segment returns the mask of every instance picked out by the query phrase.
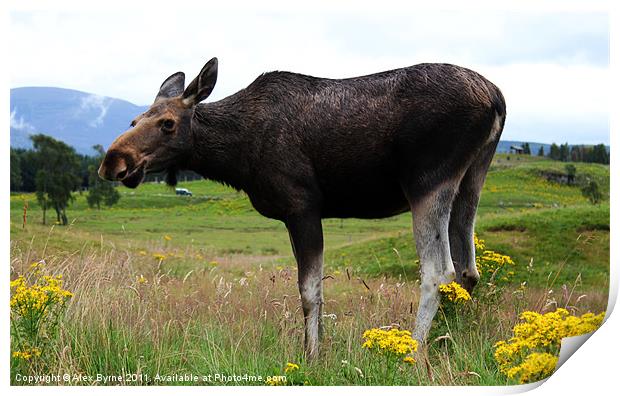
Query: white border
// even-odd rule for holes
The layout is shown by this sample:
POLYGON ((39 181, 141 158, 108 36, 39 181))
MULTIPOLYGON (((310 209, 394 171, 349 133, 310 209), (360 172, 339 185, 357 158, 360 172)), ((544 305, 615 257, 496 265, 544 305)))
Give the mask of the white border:
MULTIPOLYGON (((542 387, 537 384, 515 387, 364 387, 361 392, 399 394, 459 394, 468 393, 477 395, 518 393, 531 389, 531 394, 564 393, 606 394, 617 385, 617 358, 620 348, 617 336, 620 325, 617 315, 612 315, 605 323, 587 342, 587 348, 580 348, 542 387)), ((610 1, 467 1, 402 2, 386 1, 329 1, 299 2, 275 1, 243 2, 230 0, 226 2, 165 2, 169 7, 212 9, 243 7, 247 9, 263 9, 274 7, 298 8, 315 10, 352 9, 362 9, 370 13, 387 13, 406 10, 433 9, 484 9, 517 11, 535 9, 539 11, 612 11, 612 43, 618 45, 618 6, 610 1)), ((81 1, 15 1, 10 4, 10 10, 60 9, 82 10, 86 8, 138 10, 142 7, 152 7, 155 2, 131 2, 112 0, 95 4, 81 1)), ((91 387, 60 388, 52 387, 38 387, 34 390, 27 387, 11 387, 10 392, 17 394, 28 394, 34 392, 45 394, 82 394, 86 391, 95 395, 107 395, 111 393, 130 394, 167 394, 174 390, 169 387, 129 388, 91 387)), ((5 155, 0 156, 2 177, 0 185, 5 197, 9 195, 9 138, 8 134, 9 118, 8 73, 0 73, 0 87, 4 88, 0 96, 0 119, 5 127, 3 136, 5 155)), ((222 395, 243 393, 264 394, 280 394, 293 392, 297 395, 312 394, 325 391, 340 393, 357 392, 353 387, 290 388, 246 387, 218 387, 212 390, 222 395)), ((619 258, 616 247, 620 241, 612 230, 611 235, 611 277, 609 315, 617 298, 618 284, 617 262, 619 258)), ((618 156, 614 149, 618 142, 618 115, 614 112, 611 116, 612 175, 611 188, 612 201, 617 197, 617 170, 618 156)), ((8 388, 9 333, 8 320, 2 320, 2 327, 5 341, 1 346, 0 358, 2 369, 1 383, 3 388, 8 388)), ((7 199, 1 201, 3 223, 1 244, 3 257, 9 258, 9 203, 7 199)), ((618 55, 612 50, 611 57, 613 82, 610 86, 613 104, 617 104, 618 80, 618 55)), ((0 37, 9 37, 7 3, 2 1, 0 19, 0 37)), ((184 387, 183 392, 187 394, 203 393, 210 391, 199 387, 184 387)), ((9 295, 8 282, 2 281, 0 287, 7 302, 9 295)), ((10 52, 4 46, 7 40, 3 40, 3 62, 10 62, 10 52)), ((611 222, 613 230, 618 223, 616 211, 612 207, 611 222)), ((7 304, 0 304, 0 308, 5 319, 9 317, 7 304)), ((2 267, 3 279, 8 280, 9 267, 8 263, 2 267)))

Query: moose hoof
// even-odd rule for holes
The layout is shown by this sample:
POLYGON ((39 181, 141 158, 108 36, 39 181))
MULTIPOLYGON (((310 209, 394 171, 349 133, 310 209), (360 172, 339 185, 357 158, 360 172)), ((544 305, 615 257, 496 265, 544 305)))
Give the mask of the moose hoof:
POLYGON ((461 284, 466 291, 471 294, 473 290, 477 284, 480 278, 480 276, 476 273, 472 273, 465 271, 462 274, 461 280, 461 284))

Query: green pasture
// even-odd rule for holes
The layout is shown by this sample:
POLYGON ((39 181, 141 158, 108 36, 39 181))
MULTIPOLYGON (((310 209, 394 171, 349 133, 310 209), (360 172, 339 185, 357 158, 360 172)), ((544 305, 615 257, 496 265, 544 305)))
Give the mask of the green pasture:
MULTIPOLYGON (((178 185, 192 191, 193 197, 176 196, 173 190, 163 184, 147 183, 135 190, 119 187, 122 198, 116 206, 99 210, 87 208, 85 193, 75 195, 76 199, 66 211, 71 222, 68 227, 52 226, 56 216, 48 210, 48 225, 41 225, 42 213, 33 194, 11 194, 11 238, 15 248, 26 249, 32 245, 37 251, 70 252, 101 245, 149 255, 173 253, 165 263, 180 272, 205 264, 195 257, 184 257, 181 252, 189 249, 213 256, 240 255, 255 257, 267 262, 292 262, 288 236, 282 223, 262 217, 252 207, 246 195, 217 183, 204 181, 182 182, 178 185), (23 207, 28 202, 27 223, 23 228, 23 207)), ((480 202, 476 232, 496 250, 513 257, 518 262, 518 270, 524 271, 531 260, 532 267, 526 276, 531 283, 543 286, 559 272, 557 282, 574 281, 580 273, 584 287, 608 285, 609 263, 609 167, 604 165, 575 163, 578 177, 587 177, 598 181, 606 198, 600 205, 591 205, 577 187, 546 181, 545 172, 563 172, 566 164, 530 156, 498 155, 491 166, 480 202)), ((406 276, 409 280, 417 277, 416 255, 411 233, 411 215, 407 214, 383 220, 324 219, 327 268, 343 268, 349 266, 370 275, 406 276)))

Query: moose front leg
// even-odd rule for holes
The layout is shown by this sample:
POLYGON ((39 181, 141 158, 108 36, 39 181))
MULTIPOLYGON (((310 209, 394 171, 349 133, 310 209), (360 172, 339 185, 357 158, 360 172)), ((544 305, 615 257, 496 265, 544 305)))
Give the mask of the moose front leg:
POLYGON ((322 329, 321 322, 322 316, 323 294, 322 289, 323 267, 323 236, 320 216, 309 214, 288 219, 286 224, 290 237, 293 250, 298 266, 298 281, 301 298, 305 324, 305 353, 308 358, 317 356, 322 329))

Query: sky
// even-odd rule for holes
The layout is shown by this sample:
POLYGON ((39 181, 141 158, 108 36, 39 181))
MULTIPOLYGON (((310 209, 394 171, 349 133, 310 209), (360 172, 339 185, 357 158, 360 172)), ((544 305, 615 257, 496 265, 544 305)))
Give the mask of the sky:
POLYGON ((474 7, 449 8, 411 7, 385 0, 358 6, 330 6, 328 2, 317 2, 318 6, 285 6, 262 2, 246 7, 227 6, 191 8, 148 6, 125 8, 115 6, 95 9, 75 8, 17 9, 10 12, 10 87, 35 86, 55 86, 123 99, 140 105, 151 104, 162 81, 175 71, 184 71, 188 83, 211 57, 219 58, 218 83, 208 101, 221 99, 247 86, 263 71, 285 70, 331 78, 352 77, 427 62, 453 63, 476 70, 500 87, 506 97, 508 116, 502 139, 549 143, 609 143, 610 76, 609 63, 609 16, 604 9, 559 9, 551 7, 503 9, 474 7))

